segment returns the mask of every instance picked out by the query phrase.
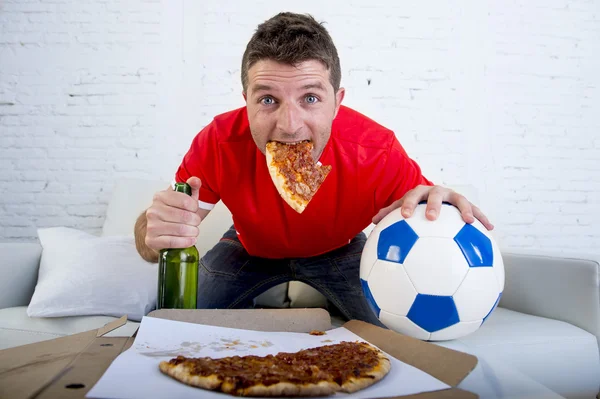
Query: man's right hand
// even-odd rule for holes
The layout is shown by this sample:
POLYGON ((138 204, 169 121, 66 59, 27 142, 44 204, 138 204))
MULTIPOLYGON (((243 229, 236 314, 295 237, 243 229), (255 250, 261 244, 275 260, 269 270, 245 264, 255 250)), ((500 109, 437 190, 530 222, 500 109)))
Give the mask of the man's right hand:
POLYGON ((192 177, 187 180, 192 189, 192 195, 174 191, 172 188, 156 193, 151 206, 145 212, 147 221, 145 243, 148 247, 157 252, 166 248, 185 248, 195 245, 199 232, 198 226, 207 212, 198 206, 199 191, 201 186, 201 180, 196 177, 192 177))

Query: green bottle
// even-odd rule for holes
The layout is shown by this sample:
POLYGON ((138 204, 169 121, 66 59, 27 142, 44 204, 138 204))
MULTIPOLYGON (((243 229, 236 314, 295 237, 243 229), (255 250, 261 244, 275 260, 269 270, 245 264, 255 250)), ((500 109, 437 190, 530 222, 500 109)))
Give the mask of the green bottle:
MULTIPOLYGON (((159 252, 157 309, 165 308, 170 309, 195 309, 197 301, 198 275, 198 267, 199 253, 195 246, 182 249, 164 249, 159 252)), ((174 190, 191 196, 191 187, 186 183, 176 183, 174 190)))

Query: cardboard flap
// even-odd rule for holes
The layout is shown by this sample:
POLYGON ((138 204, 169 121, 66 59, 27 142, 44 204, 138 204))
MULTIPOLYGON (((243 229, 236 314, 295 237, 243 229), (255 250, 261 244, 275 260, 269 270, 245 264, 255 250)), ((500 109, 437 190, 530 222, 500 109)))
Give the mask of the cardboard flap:
POLYGON ((101 328, 99 328, 96 336, 101 337, 110 332, 126 324, 127 320, 127 316, 126 315, 122 316, 122 317, 107 324, 101 328))
POLYGON ((319 308, 311 308, 309 309, 230 309, 226 310, 220 309, 187 310, 171 309, 163 309, 150 312, 148 316, 164 319, 223 327, 272 332, 309 332, 313 330, 331 330, 331 317, 326 310, 319 308))
POLYGON ((97 329, 86 332, 11 348, 0 351, 0 398, 25 398, 34 397, 57 378, 78 355, 82 351, 92 343, 96 337, 97 329))
POLYGON ((422 370, 453 387, 457 386, 477 365, 478 359, 472 355, 439 346, 397 333, 371 324, 356 320, 352 320, 344 324, 344 327, 366 340, 377 346, 382 350, 400 360, 422 370))
POLYGON ((56 376, 53 380, 51 385, 43 388, 43 391, 34 399, 66 399, 75 398, 79 399, 84 398, 87 393, 101 377, 114 359, 131 345, 135 338, 117 337, 101 337, 94 340, 85 350, 85 356, 77 356, 65 371, 56 376))

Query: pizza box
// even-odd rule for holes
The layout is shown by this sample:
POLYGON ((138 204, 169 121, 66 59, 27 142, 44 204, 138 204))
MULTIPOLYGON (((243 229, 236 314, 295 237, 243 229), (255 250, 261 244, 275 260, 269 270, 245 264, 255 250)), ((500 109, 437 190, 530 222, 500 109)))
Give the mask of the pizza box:
MULTIPOLYGON (((83 398, 96 383, 117 356, 133 344, 136 337, 106 337, 107 333, 125 324, 126 320, 124 316, 100 328, 73 335, 7 349, 0 351, 0 398, 27 399, 83 398)), ((400 360, 422 370, 449 385, 450 389, 401 397, 415 399, 446 398, 478 398, 476 394, 455 388, 475 367, 478 361, 475 356, 445 348, 396 333, 361 321, 351 320, 342 326, 400 360)), ((329 313, 322 309, 263 309, 223 310, 219 309, 195 310, 163 310, 152 311, 148 316, 159 318, 214 326, 264 331, 296 332, 325 331, 332 328, 329 313)))

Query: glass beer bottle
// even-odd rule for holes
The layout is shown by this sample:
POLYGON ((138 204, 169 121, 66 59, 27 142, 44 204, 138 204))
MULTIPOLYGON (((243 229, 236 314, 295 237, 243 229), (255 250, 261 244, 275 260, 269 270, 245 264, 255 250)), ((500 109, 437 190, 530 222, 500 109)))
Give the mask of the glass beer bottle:
MULTIPOLYGON (((159 252, 157 309, 165 308, 170 309, 196 309, 198 277, 198 266, 199 254, 195 245, 188 248, 163 249, 159 252)), ((186 183, 175 183, 174 190, 191 196, 191 187, 186 183)))

